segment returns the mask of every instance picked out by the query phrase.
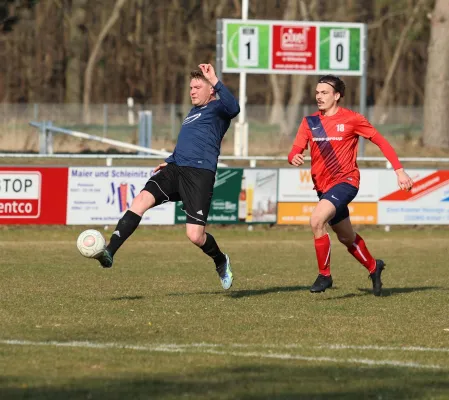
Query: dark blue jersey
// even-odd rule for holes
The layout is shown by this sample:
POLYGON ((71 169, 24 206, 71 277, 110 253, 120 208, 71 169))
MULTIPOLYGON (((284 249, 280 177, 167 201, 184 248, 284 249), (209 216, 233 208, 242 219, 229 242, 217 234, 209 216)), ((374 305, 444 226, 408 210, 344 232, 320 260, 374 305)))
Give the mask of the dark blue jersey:
POLYGON ((235 117, 241 111, 238 102, 229 90, 219 81, 214 88, 219 95, 219 99, 211 101, 205 105, 193 107, 184 120, 179 134, 176 146, 173 152, 165 161, 168 163, 174 163, 179 166, 186 166, 216 171, 219 154, 222 140, 230 125, 231 119, 235 117))

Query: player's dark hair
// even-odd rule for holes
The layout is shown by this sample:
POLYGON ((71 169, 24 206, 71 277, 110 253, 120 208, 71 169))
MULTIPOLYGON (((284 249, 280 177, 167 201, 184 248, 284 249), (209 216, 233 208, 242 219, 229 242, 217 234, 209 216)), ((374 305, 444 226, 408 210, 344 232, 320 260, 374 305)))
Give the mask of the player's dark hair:
POLYGON ((343 81, 338 77, 333 75, 324 75, 326 76, 322 76, 319 80, 318 83, 326 83, 333 87, 335 91, 336 92, 340 93, 340 98, 343 98, 345 93, 345 85, 343 81))
POLYGON ((202 71, 200 70, 194 70, 190 72, 190 79, 198 79, 203 80, 207 82, 209 81, 205 78, 205 77, 202 71))

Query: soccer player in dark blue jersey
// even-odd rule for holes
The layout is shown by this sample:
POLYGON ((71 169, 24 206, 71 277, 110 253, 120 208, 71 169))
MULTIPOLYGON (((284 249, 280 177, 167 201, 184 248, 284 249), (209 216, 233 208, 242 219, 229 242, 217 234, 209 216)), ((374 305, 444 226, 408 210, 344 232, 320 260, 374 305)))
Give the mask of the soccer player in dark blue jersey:
POLYGON ((218 159, 222 140, 230 125, 231 119, 238 115, 240 108, 236 99, 217 77, 213 66, 209 64, 199 64, 199 70, 191 72, 190 95, 193 107, 183 122, 174 151, 164 162, 155 168, 153 176, 148 180, 144 188, 134 199, 131 206, 119 221, 104 252, 97 259, 104 268, 112 267, 114 254, 138 226, 144 213, 149 209, 168 201, 183 201, 183 210, 186 214, 186 232, 189 239, 214 261, 223 289, 227 290, 231 287, 233 279, 229 257, 220 250, 213 236, 205 231, 213 190, 218 159))

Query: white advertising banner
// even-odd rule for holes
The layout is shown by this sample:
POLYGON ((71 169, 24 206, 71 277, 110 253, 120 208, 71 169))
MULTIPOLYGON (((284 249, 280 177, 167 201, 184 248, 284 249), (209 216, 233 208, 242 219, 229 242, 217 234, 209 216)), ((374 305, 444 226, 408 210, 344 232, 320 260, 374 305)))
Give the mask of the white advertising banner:
POLYGON ((246 222, 269 222, 276 223, 277 200, 276 198, 278 178, 278 170, 272 169, 244 169, 243 176, 246 182, 246 193, 247 215, 246 222))
POLYGON ((313 188, 314 186, 311 176, 310 169, 290 168, 283 168, 279 170, 278 200, 280 202, 317 202, 318 200, 316 192, 313 188))
MULTIPOLYGON (((115 225, 124 213, 130 206, 135 196, 140 192, 151 175, 153 168, 133 167, 71 167, 69 171, 67 213, 67 225, 115 225)), ((174 224, 175 203, 165 203, 146 212, 142 219, 141 224, 167 225, 174 224)))
MULTIPOLYGON (((316 192, 313 188, 314 187, 310 171, 310 169, 291 168, 279 169, 279 184, 278 201, 291 203, 302 202, 317 202, 318 198, 316 192)), ((379 181, 379 170, 365 169, 360 170, 361 175, 361 179, 359 191, 353 202, 376 202, 379 197, 378 183, 379 181)), ((391 170, 389 174, 395 175, 391 170)))
POLYGON ((409 191, 404 191, 399 189, 397 183, 396 175, 390 171, 381 171, 379 178, 380 186, 380 198, 378 204, 378 223, 387 225, 390 224, 404 224, 421 225, 432 224, 445 225, 449 224, 449 171, 423 170, 407 170, 414 182, 414 187, 409 191))

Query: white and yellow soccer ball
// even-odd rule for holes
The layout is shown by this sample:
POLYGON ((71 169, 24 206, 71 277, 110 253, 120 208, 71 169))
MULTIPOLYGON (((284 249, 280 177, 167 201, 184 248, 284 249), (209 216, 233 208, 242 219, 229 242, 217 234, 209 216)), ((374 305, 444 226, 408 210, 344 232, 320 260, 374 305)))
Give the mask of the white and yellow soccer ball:
POLYGON ((93 229, 89 229, 82 232, 79 236, 77 240, 77 247, 81 254, 85 257, 90 258, 94 258, 103 252, 105 248, 106 244, 105 238, 103 236, 99 231, 93 229))

